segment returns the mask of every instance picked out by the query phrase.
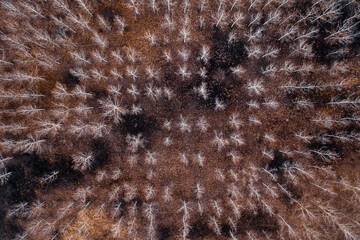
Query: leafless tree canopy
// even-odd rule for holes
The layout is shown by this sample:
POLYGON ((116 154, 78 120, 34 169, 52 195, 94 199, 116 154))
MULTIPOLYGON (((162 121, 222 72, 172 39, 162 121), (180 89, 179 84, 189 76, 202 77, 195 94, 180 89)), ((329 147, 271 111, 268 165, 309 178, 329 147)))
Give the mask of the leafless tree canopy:
POLYGON ((360 239, 360 185, 359 181, 360 125, 360 82, 359 78, 360 36, 360 2, 356 0, 106 0, 0 0, 0 239, 132 239, 233 239, 360 239))

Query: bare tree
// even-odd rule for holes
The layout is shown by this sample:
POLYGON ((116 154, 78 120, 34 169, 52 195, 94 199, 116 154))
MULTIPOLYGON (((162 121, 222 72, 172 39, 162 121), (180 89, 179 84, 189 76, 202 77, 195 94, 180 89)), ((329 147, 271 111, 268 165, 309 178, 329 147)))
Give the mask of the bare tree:
POLYGON ((94 161, 94 157, 93 157, 92 153, 89 153, 81 152, 72 156, 74 163, 74 168, 81 171, 85 171, 90 169, 94 161))

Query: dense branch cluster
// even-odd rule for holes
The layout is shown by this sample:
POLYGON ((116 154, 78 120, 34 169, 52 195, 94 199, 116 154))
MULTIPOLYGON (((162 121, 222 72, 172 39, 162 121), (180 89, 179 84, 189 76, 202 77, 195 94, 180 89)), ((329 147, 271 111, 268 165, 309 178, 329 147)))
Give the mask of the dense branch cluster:
POLYGON ((360 8, 357 0, 248 0, 244 1, 234 0, 135 0, 113 1, 57 0, 40 1, 0 0, 0 239, 289 239, 360 239, 360 220, 359 216, 360 190, 358 163, 360 148, 360 83, 358 74, 360 50, 360 8))

